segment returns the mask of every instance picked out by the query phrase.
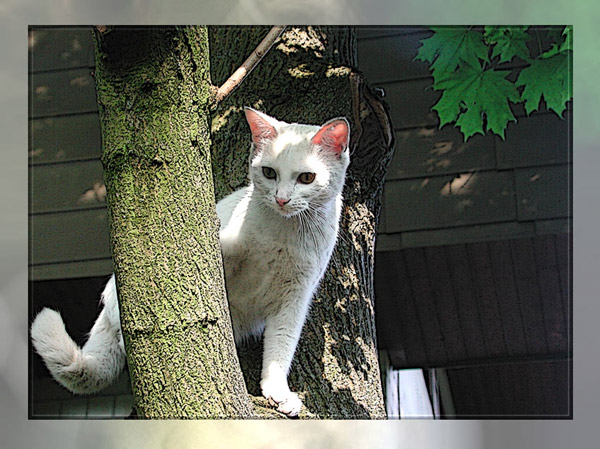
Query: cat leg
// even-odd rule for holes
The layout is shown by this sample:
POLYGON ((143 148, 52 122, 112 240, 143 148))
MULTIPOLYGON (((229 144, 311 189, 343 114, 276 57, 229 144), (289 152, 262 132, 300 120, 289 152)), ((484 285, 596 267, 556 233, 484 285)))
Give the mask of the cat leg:
POLYGON ((290 391, 287 380, 287 376, 301 332, 308 308, 308 300, 305 304, 285 305, 275 314, 267 316, 265 323, 262 373, 261 390, 264 397, 273 401, 277 404, 277 410, 289 416, 297 416, 302 404, 297 394, 290 391))

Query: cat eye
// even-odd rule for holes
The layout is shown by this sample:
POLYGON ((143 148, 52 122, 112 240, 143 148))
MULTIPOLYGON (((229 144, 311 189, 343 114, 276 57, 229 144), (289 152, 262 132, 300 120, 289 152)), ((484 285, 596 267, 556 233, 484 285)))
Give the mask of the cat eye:
POLYGON ((275 170, 269 167, 263 167, 262 170, 264 176, 268 179, 274 179, 276 178, 276 174, 275 170))
POLYGON ((315 178, 315 174, 314 173, 310 173, 306 172, 305 173, 301 173, 298 178, 298 181, 303 184, 309 184, 313 182, 315 178))

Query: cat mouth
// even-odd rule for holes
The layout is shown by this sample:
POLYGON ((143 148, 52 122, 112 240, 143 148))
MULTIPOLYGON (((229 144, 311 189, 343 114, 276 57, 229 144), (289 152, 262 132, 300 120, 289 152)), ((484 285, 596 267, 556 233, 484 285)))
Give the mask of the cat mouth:
POLYGON ((300 213, 300 210, 297 209, 293 207, 288 207, 290 206, 286 205, 281 206, 277 204, 273 204, 272 207, 278 214, 285 218, 290 218, 300 213))

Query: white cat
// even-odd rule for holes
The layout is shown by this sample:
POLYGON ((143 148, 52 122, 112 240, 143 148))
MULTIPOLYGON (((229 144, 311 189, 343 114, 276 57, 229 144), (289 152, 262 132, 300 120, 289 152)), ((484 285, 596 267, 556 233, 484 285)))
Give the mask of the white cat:
MULTIPOLYGON (((253 143, 249 171, 250 185, 234 192, 217 203, 217 213, 221 221, 220 240, 224 262, 226 286, 236 342, 250 335, 260 335, 264 330, 264 343, 261 388, 263 396, 277 402, 277 410, 290 416, 297 416, 302 402, 288 387, 287 376, 312 297, 326 269, 336 241, 342 205, 342 190, 349 161, 349 125, 345 118, 334 119, 321 126, 284 123, 250 108, 244 111, 251 130, 253 143)), ((100 391, 116 380, 125 364, 125 351, 121 332, 114 274, 107 284, 101 298, 104 307, 92 328, 86 344, 81 348, 68 336, 59 313, 47 308, 40 312, 30 327, 33 344, 55 379, 72 392, 85 394, 100 391)))

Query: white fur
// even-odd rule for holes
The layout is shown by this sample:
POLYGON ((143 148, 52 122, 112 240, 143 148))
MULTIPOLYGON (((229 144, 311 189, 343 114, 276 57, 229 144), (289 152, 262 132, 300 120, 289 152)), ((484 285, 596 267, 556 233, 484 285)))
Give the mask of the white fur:
MULTIPOLYGON (((264 396, 276 402, 279 411, 291 416, 299 414, 302 401, 288 388, 287 375, 312 297, 325 271, 336 241, 342 204, 342 189, 349 157, 347 148, 339 154, 311 142, 312 137, 323 127, 282 123, 256 111, 246 110, 249 123, 267 127, 270 134, 265 138, 255 136, 250 165, 250 185, 232 193, 217 204, 217 213, 221 221, 220 238, 224 262, 227 292, 236 342, 249 336, 264 333, 264 344, 261 388, 264 396), (307 185, 298 182, 298 175, 303 172, 316 173, 315 180, 307 185), (261 171, 265 165, 277 171, 277 179, 267 179, 261 171), (290 201, 282 207, 275 201, 275 197, 284 197, 290 201)), ((64 386, 75 393, 93 393, 107 386, 117 378, 124 365, 125 353, 120 327, 115 279, 113 274, 102 295, 104 308, 93 327, 87 342, 81 350, 68 335, 59 313, 45 308, 32 323, 31 332, 34 346, 41 355, 53 376, 64 386)))

